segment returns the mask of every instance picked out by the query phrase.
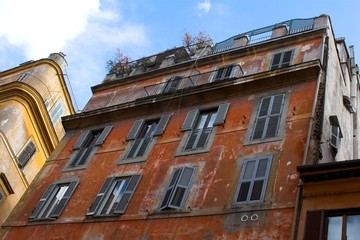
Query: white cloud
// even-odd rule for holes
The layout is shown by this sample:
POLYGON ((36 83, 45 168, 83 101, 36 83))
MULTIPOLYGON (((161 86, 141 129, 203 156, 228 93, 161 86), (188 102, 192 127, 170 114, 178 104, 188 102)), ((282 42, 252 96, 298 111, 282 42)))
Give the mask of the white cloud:
POLYGON ((202 2, 198 3, 197 8, 198 6, 198 10, 200 10, 202 12, 209 13, 210 9, 211 9, 211 5, 210 0, 205 0, 202 2))

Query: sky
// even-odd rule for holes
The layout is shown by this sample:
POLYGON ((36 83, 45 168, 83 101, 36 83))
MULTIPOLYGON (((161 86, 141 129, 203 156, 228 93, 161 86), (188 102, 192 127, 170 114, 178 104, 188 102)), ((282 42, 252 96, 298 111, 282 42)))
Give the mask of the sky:
POLYGON ((186 32, 195 35, 201 31, 207 33, 216 43, 235 35, 288 20, 300 18, 310 18, 325 14, 329 15, 336 38, 344 37, 348 46, 354 45, 356 62, 360 62, 360 0, 354 0, 304 0, 300 1, 288 0, 256 0, 252 1, 236 0, 174 0, 170 1, 152 0, 19 0, 0 0, 0 71, 5 71, 29 60, 36 60, 47 57, 54 52, 63 52, 67 61, 66 78, 76 111, 82 110, 92 95, 91 87, 100 84, 107 74, 106 64, 108 60, 113 59, 118 49, 133 60, 158 53, 165 50, 182 45, 182 38, 186 32))

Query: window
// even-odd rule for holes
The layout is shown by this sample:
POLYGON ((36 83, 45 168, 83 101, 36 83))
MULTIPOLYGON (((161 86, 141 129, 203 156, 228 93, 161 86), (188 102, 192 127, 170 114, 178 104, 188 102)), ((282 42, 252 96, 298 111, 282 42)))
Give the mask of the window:
POLYGON ((261 100, 256 117, 254 127, 251 136, 251 140, 263 139, 268 138, 272 138, 278 136, 279 127, 284 104, 285 94, 280 94, 267 97, 263 97, 261 100))
POLYGON ((234 66, 235 65, 227 65, 229 66, 220 67, 215 73, 213 79, 213 81, 219 81, 231 78, 232 77, 232 73, 234 66))
POLYGON ((162 135, 169 121, 172 114, 164 115, 159 119, 153 120, 146 120, 142 119, 135 121, 127 137, 127 140, 132 142, 124 158, 128 160, 131 159, 135 159, 140 161, 145 159, 138 157, 144 157, 150 147, 149 147, 152 142, 153 138, 156 136, 162 135))
POLYGON ((19 155, 17 159, 18 159, 18 163, 20 168, 24 168, 25 166, 29 161, 35 153, 36 151, 36 147, 34 143, 33 143, 31 139, 30 139, 19 155))
POLYGON ((271 70, 278 69, 280 68, 289 66, 291 63, 292 56, 293 54, 293 50, 289 50, 291 51, 287 51, 279 53, 273 55, 272 63, 271 64, 271 70))
POLYGON ((306 217, 304 239, 310 240, 317 239, 336 240, 357 239, 360 233, 360 214, 359 209, 349 209, 351 210, 344 209, 346 210, 308 211, 306 217))
POLYGON ((50 115, 51 120, 54 125, 61 117, 64 112, 63 108, 60 102, 57 102, 57 103, 53 109, 51 110, 50 115))
POLYGON ((29 217, 30 220, 44 219, 55 218, 59 217, 59 216, 65 207, 78 184, 78 178, 72 180, 67 180, 59 181, 50 185, 44 194, 41 198, 34 210, 29 217))
POLYGON ((340 142, 340 140, 343 136, 341 131, 339 122, 337 116, 330 116, 330 122, 331 126, 330 131, 330 138, 329 142, 335 155, 337 154, 339 148, 340 142))
POLYGON ((182 77, 178 76, 174 76, 176 77, 172 77, 167 81, 163 90, 163 93, 167 93, 176 91, 181 81, 182 77))
POLYGON ((140 180, 141 176, 139 175, 134 175, 126 177, 113 177, 107 178, 97 195, 87 215, 103 215, 120 214, 124 213, 127 206, 140 180))
POLYGON ((252 159, 248 159, 244 161, 242 168, 240 177, 235 196, 234 202, 235 204, 246 203, 252 203, 259 202, 263 201, 267 184, 267 182, 270 170, 272 157, 264 157, 262 158, 252 159))
POLYGON ((194 150, 206 148, 208 145, 209 140, 212 134, 214 134, 213 128, 215 126, 223 124, 229 108, 229 103, 219 105, 216 109, 200 110, 197 109, 189 111, 181 129, 183 131, 189 131, 189 133, 183 137, 187 139, 183 147, 184 151, 194 150))
POLYGON ((191 167, 182 167, 176 170, 175 170, 172 176, 168 187, 167 187, 165 195, 159 209, 161 210, 176 209, 180 209, 184 206, 191 183, 194 175, 195 169, 191 167))
POLYGON ((86 166, 87 163, 89 158, 95 153, 97 147, 103 144, 106 138, 110 132, 112 128, 112 126, 106 126, 105 128, 85 131, 81 134, 79 138, 73 147, 74 153, 70 160, 68 166, 66 167, 71 168, 82 167, 86 166))

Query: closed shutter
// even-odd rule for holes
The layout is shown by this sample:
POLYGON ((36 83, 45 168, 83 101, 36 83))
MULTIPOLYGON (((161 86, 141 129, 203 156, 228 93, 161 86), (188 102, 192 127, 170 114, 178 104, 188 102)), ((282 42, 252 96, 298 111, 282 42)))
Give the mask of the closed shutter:
POLYGON ((283 53, 283 57, 281 67, 286 67, 290 65, 291 60, 293 51, 288 51, 283 53))
POLYGON ((120 213, 120 214, 124 213, 127 206, 131 198, 134 193, 137 186, 141 178, 141 175, 133 175, 131 178, 130 182, 127 187, 120 201, 116 207, 114 213, 120 213))
POLYGON ((31 140, 23 150, 19 156, 18 159, 19 164, 21 168, 25 166, 30 159, 36 151, 36 147, 34 143, 31 140))
POLYGON ((91 133, 91 131, 89 130, 85 130, 87 131, 82 132, 80 136, 73 147, 73 150, 76 150, 81 148, 84 142, 88 137, 91 133))
POLYGON ((324 211, 307 211, 306 216, 305 228, 304 235, 304 240, 322 240, 323 238, 323 234, 324 228, 323 224, 324 220, 324 211))
POLYGON ((229 65, 226 69, 226 71, 224 75, 223 79, 227 79, 231 77, 231 74, 234 66, 232 64, 230 67, 229 65))
POLYGON ((101 202, 102 202, 106 192, 107 192, 112 183, 114 179, 114 177, 109 177, 111 178, 107 178, 99 191, 88 212, 87 215, 91 215, 95 214, 99 207, 101 202))
POLYGON ((74 191, 78 184, 78 181, 74 181, 72 182, 71 182, 68 188, 63 197, 50 216, 53 217, 58 217, 66 205, 74 191))
POLYGON ((113 126, 106 126, 103 130, 101 134, 97 140, 96 139, 95 146, 97 146, 102 145, 110 132, 112 130, 113 126))
POLYGON ((169 207, 176 208, 182 208, 188 193, 189 187, 190 186, 194 171, 194 169, 189 167, 183 167, 182 170, 181 174, 174 189, 169 206, 169 207))
POLYGON ((136 138, 144 123, 145 122, 144 119, 139 119, 141 120, 136 120, 133 125, 126 139, 129 140, 134 140, 136 138))
POLYGON ((273 97, 273 101, 272 103, 271 110, 268 122, 267 131, 265 137, 273 137, 277 136, 278 129, 280 121, 281 114, 283 106, 284 100, 284 96, 282 93, 281 95, 277 95, 273 97))
POLYGON ((153 135, 156 136, 161 135, 163 134, 166 127, 172 115, 173 114, 166 114, 168 115, 163 115, 160 119, 157 127, 153 135))
POLYGON ((271 66, 271 70, 278 69, 280 65, 280 62, 282 53, 278 53, 274 55, 273 58, 271 66))
POLYGON ((200 111, 197 109, 196 109, 188 112, 182 127, 181 130, 184 131, 191 130, 193 127, 198 116, 200 111))
POLYGON ((252 138, 253 139, 260 139, 262 138, 265 127, 267 114, 270 106, 271 98, 272 97, 265 97, 267 98, 262 98, 261 101, 254 127, 252 138))
POLYGON ((229 107, 230 103, 226 103, 219 105, 216 117, 214 122, 213 125, 214 126, 222 124, 225 122, 225 118, 227 114, 229 107))
POLYGON ((42 209, 43 206, 47 199, 54 189, 56 185, 57 184, 51 184, 47 189, 43 196, 41 198, 33 211, 30 215, 29 218, 30 220, 36 218, 42 209))

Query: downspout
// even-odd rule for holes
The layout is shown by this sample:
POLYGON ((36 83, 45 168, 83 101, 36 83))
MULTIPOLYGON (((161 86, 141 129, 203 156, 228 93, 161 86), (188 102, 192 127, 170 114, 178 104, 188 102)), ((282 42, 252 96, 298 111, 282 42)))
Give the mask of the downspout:
MULTIPOLYGON (((321 67, 318 76, 316 89, 313 101, 312 111, 311 113, 309 125, 306 142, 303 158, 302 165, 306 165, 308 153, 309 151, 311 138, 311 134, 313 130, 313 126, 314 122, 318 96, 321 80, 323 75, 324 57, 325 47, 327 36, 327 30, 326 33, 323 37, 322 43, 322 47, 320 59, 320 63, 321 67)), ((299 179, 298 186, 297 194, 296 196, 294 213, 292 229, 291 230, 291 239, 295 240, 297 239, 298 231, 298 227, 300 218, 302 202, 303 187, 303 183, 301 179, 299 179)))
POLYGON ((0 129, 0 135, 3 140, 5 144, 5 146, 8 152, 11 157, 13 163, 26 189, 28 189, 29 185, 29 184, 24 174, 19 167, 17 161, 16 162, 16 157, 14 153, 8 140, 7 139, 5 134, 0 129))

